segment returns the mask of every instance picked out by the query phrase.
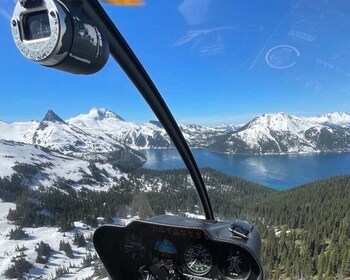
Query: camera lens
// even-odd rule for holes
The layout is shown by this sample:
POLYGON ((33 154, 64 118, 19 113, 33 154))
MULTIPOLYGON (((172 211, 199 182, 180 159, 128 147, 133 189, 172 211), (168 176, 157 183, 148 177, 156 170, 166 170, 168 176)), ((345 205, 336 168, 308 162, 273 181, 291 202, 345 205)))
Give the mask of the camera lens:
POLYGON ((17 3, 11 21, 11 29, 14 41, 20 52, 28 59, 48 67, 52 67, 56 69, 75 74, 93 74, 103 68, 107 61, 109 56, 109 44, 105 35, 100 31, 98 27, 75 1, 42 0, 40 1, 28 0, 17 3), (27 8, 28 5, 38 5, 34 7, 27 8))
POLYGON ((46 38, 50 37, 51 33, 50 24, 48 14, 49 13, 45 10, 46 11, 41 11, 30 13, 24 16, 23 23, 23 31, 25 40, 33 40, 46 38))

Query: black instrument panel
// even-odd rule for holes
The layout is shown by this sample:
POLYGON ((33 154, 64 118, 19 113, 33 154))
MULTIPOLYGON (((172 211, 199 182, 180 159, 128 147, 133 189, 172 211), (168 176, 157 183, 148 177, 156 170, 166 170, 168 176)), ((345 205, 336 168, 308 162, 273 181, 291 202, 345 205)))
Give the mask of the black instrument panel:
POLYGON ((95 232, 94 241, 96 249, 102 261, 113 279, 200 279, 233 280, 262 279, 262 269, 257 257, 250 249, 248 240, 233 238, 229 231, 229 224, 218 222, 211 222, 188 218, 163 215, 147 221, 135 221, 126 226, 103 226, 95 232), (158 276, 153 278, 149 275, 158 276))

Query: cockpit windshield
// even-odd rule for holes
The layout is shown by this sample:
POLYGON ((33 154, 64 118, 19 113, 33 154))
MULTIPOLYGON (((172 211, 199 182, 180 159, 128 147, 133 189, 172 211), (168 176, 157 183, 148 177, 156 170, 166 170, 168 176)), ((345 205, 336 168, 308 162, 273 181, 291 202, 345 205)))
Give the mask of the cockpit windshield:
MULTIPOLYGON (((199 0, 162 1, 139 0, 135 1, 100 1, 103 7, 145 68, 173 114, 198 164, 217 220, 226 221, 240 219, 255 225, 262 237, 262 260, 266 279, 347 279, 350 275, 350 40, 347 35, 350 27, 350 7, 348 1, 308 0, 271 1, 199 0), (120 5, 112 5, 105 2, 115 2, 120 5)), ((135 220, 146 220, 163 214, 204 219, 205 213, 191 177, 167 132, 119 65, 110 56, 103 69, 92 75, 75 75, 53 70, 53 63, 43 66, 23 58, 24 50, 16 47, 19 40, 30 42, 30 53, 56 35, 52 22, 68 20, 57 17, 50 7, 37 9, 31 14, 20 14, 19 18, 23 23, 14 42, 13 28, 20 23, 14 19, 16 0, 2 0, 0 8, 0 92, 0 260, 0 275, 7 278, 40 279, 101 279, 108 276, 92 244, 92 234, 97 227, 104 224, 126 225, 135 220)), ((216 265, 221 279, 253 279, 254 266, 217 258, 198 268, 190 250, 184 249, 188 264, 187 270, 197 279, 212 279, 207 272, 216 265), (225 265, 233 269, 223 271, 225 265)), ((139 237, 131 233, 121 245, 124 253, 132 259, 148 255, 139 237)), ((73 32, 97 48, 105 44, 98 31, 89 24, 82 24, 73 32)), ((174 259, 179 250, 166 238, 157 240, 152 252, 174 259)), ((59 11, 64 10, 66 0, 49 0, 61 3, 59 11)), ((196 245, 195 249, 207 256, 206 250, 196 245)), ((70 56, 85 63, 77 52, 70 56)), ((80 48, 80 53, 91 53, 91 49, 80 48)), ((44 57, 33 57, 29 59, 36 62, 44 57)), ((250 258, 242 253, 242 260, 250 258)))

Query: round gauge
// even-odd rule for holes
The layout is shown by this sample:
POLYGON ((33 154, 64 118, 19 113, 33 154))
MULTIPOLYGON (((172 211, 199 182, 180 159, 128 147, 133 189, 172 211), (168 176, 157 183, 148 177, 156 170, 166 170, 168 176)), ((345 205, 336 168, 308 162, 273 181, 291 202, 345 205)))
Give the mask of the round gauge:
POLYGON ((184 256, 185 263, 187 267, 193 274, 201 276, 206 274, 211 270, 212 264, 212 256, 208 249, 203 245, 199 244, 195 244, 197 245, 192 245, 188 247, 185 251, 184 256))
POLYGON ((238 280, 247 280, 249 277, 251 273, 251 265, 249 259, 245 256, 244 252, 242 252, 239 250, 230 250, 220 256, 219 264, 219 268, 222 274, 228 279, 233 280, 231 279, 238 280))
POLYGON ((135 234, 130 234, 128 235, 127 235, 123 243, 123 250, 125 254, 129 257, 134 260, 142 259, 145 255, 146 251, 146 247, 143 243, 142 239, 139 235, 135 234))

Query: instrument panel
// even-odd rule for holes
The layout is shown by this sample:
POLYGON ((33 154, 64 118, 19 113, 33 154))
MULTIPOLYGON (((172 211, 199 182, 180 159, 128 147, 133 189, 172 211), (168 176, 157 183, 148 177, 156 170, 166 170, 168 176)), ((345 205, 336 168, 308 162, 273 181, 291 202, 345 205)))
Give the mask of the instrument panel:
POLYGON ((192 279, 205 280, 209 279, 224 280, 235 280, 262 279, 262 269, 259 261, 249 247, 249 241, 241 238, 233 238, 229 230, 229 225, 221 222, 211 223, 207 221, 164 215, 148 221, 136 221, 124 227, 120 226, 104 226, 98 229, 94 236, 95 247, 102 261, 113 279, 192 279))

